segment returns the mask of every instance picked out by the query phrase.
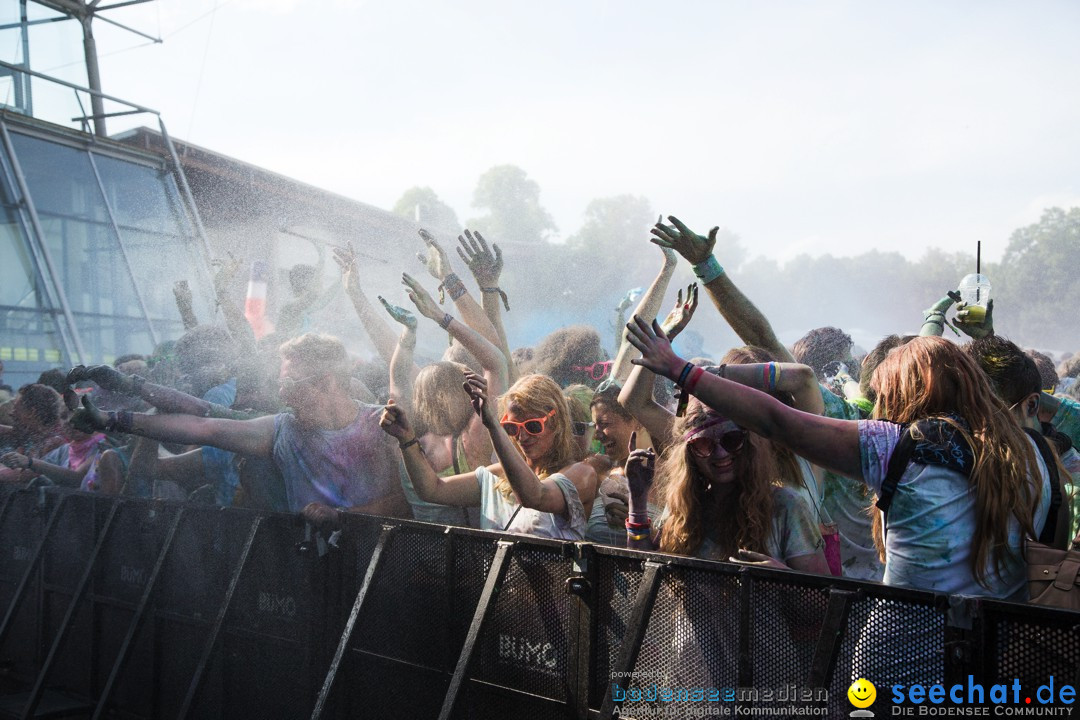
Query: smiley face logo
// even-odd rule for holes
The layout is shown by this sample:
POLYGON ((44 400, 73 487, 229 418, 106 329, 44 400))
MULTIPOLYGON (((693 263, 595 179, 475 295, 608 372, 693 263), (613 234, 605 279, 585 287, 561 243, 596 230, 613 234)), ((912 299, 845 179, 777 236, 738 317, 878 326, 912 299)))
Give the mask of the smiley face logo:
POLYGON ((860 678, 849 687, 847 695, 850 702, 855 708, 866 708, 873 704, 876 698, 876 687, 866 679, 860 678))

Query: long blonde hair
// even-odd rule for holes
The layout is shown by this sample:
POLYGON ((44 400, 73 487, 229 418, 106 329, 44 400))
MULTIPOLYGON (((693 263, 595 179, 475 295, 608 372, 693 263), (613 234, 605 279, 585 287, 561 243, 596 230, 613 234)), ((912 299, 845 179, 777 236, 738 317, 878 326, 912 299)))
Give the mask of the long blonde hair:
MULTIPOLYGON (((569 408, 560 386, 547 376, 536 374, 522 376, 499 400, 499 415, 504 416, 511 402, 519 405, 524 415, 529 418, 547 416, 553 409, 556 413, 546 422, 546 426, 553 434, 553 444, 547 454, 540 459, 538 477, 542 480, 581 459, 581 454, 572 432, 572 421, 569 408)), ((509 481, 504 477, 500 477, 495 486, 508 498, 511 492, 509 481)), ((518 451, 524 455, 516 438, 511 438, 518 451)))
POLYGON ((771 528, 775 466, 766 441, 751 432, 742 450, 735 458, 735 491, 724 508, 718 505, 713 489, 697 471, 688 443, 685 439, 687 432, 717 415, 695 400, 690 403, 686 416, 676 419, 672 435, 672 442, 660 459, 656 473, 657 491, 665 498, 667 516, 659 536, 660 550, 689 556, 695 554, 708 535, 718 543, 722 552, 733 554, 741 548, 764 553, 771 528))
MULTIPOLYGON (((954 427, 968 443, 975 458, 968 480, 975 493, 976 532, 972 540, 972 570, 975 578, 984 587, 988 585, 986 569, 989 563, 1000 577, 1008 557, 1016 554, 1009 544, 1009 515, 1014 516, 1026 536, 1034 537, 1033 517, 1041 496, 1041 476, 1034 450, 1018 423, 992 389, 986 376, 973 359, 952 343, 939 337, 918 337, 889 353, 874 372, 873 385, 877 395, 873 416, 910 426, 913 438, 921 438, 914 422, 929 418, 939 418, 954 427), (968 424, 966 428, 947 415, 958 415, 968 424), (1031 484, 1032 477, 1040 480, 1036 488, 1031 484)), ((880 540, 880 516, 875 512, 875 535, 880 555, 884 560, 884 548, 880 540)))

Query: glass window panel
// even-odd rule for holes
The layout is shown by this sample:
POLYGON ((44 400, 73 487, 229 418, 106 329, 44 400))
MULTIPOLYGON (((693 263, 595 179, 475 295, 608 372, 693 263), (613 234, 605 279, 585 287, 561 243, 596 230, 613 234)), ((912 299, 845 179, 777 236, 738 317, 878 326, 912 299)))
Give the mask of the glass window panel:
POLYGON ((35 380, 41 372, 50 368, 71 365, 63 352, 63 345, 57 326, 57 319, 47 310, 13 308, 5 306, 0 308, 0 358, 4 363, 4 382, 15 388, 35 380))
POLYGON ((87 152, 13 132, 10 138, 36 208, 39 214, 59 214, 97 221, 108 221, 107 212, 87 152))
POLYGON ((187 236, 189 224, 176 192, 171 172, 162 168, 155 168, 111 157, 95 154, 94 159, 101 177, 107 200, 111 207, 118 225, 141 230, 187 236))
POLYGON ((11 209, 0 207, 0 283, 0 305, 14 307, 32 308, 38 306, 40 288, 36 278, 33 260, 14 213, 11 209))
POLYGON ((112 226, 101 223, 93 223, 39 214, 43 231, 58 275, 73 312, 124 316, 142 318, 143 314, 136 298, 133 285, 112 226))
POLYGON ((122 241, 132 265, 132 270, 150 316, 162 338, 175 338, 179 335, 164 332, 162 322, 174 322, 182 333, 182 325, 172 289, 177 280, 187 280, 193 296, 193 309, 200 322, 209 324, 214 322, 215 307, 211 295, 210 282, 205 277, 194 240, 136 231, 124 228, 121 232, 122 241))

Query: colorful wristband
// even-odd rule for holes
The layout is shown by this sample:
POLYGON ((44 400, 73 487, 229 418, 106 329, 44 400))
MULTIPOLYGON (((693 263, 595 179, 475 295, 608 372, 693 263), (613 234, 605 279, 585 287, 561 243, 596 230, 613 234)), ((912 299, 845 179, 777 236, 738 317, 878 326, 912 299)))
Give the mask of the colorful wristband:
POLYGON ((685 391, 689 394, 693 392, 696 385, 705 372, 704 368, 696 367, 695 366, 684 386, 685 391))
POLYGON ((683 368, 676 382, 676 385, 683 386, 685 381, 686 381, 687 377, 694 368, 694 364, 687 362, 683 368))
POLYGON ((708 284, 725 273, 723 267, 719 264, 714 255, 710 255, 707 259, 693 266, 693 270, 698 279, 704 284, 708 284))

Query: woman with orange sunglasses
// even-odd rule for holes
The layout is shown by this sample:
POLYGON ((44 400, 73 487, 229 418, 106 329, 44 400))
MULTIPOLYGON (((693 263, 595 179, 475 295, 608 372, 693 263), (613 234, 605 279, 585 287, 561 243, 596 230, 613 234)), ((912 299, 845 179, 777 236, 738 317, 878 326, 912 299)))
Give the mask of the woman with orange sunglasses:
POLYGON ((487 398, 487 382, 476 374, 466 373, 463 387, 488 433, 499 462, 472 472, 439 478, 425 458, 403 408, 392 403, 386 406, 380 422, 383 430, 398 439, 408 475, 418 495, 426 502, 480 508, 481 528, 559 539, 583 540, 587 522, 586 507, 591 507, 596 492, 597 474, 589 464, 580 461, 580 451, 572 432, 572 417, 559 385, 545 375, 524 375, 499 400, 499 412, 487 398))

